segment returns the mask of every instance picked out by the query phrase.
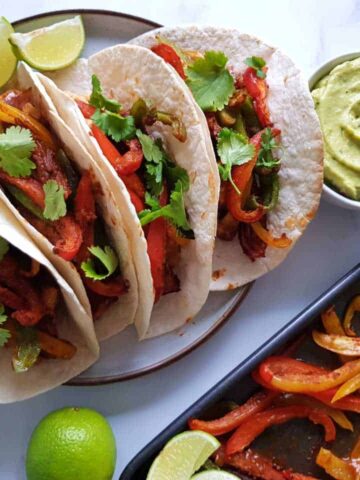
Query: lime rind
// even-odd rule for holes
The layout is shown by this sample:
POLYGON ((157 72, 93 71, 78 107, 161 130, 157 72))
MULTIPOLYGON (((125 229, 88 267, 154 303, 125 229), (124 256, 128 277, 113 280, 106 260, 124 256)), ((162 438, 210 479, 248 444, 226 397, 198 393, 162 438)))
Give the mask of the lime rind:
POLYGON ((0 19, 0 56, 1 60, 0 79, 0 88, 6 84, 11 78, 15 72, 17 63, 17 59, 9 43, 9 39, 10 35, 14 32, 13 28, 10 23, 5 17, 1 16, 0 19))
POLYGON ((170 478, 173 480, 188 480, 220 446, 220 442, 213 436, 204 432, 198 431, 186 431, 172 438, 165 446, 153 463, 148 473, 147 480, 167 480, 170 478))
POLYGON ((70 19, 65 20, 46 27, 41 28, 28 33, 15 33, 11 34, 9 40, 14 50, 16 56, 34 68, 43 71, 51 71, 66 68, 76 61, 84 47, 85 41, 85 31, 81 16, 77 16, 70 19))

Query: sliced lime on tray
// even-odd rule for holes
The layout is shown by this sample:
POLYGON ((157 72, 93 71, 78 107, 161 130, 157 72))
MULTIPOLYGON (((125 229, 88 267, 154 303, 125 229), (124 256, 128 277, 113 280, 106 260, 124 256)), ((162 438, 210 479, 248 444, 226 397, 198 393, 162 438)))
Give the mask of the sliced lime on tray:
POLYGON ((205 471, 198 474, 192 477, 191 476, 191 480, 237 480, 240 478, 230 473, 224 471, 214 470, 208 470, 210 471, 205 471))
POLYGON ((204 432, 198 431, 187 431, 176 436, 169 441, 153 463, 147 476, 147 480, 189 480, 191 477, 220 446, 220 442, 213 436, 204 432))
POLYGON ((5 17, 0 17, 0 56, 1 60, 0 77, 0 87, 7 83, 7 82, 11 77, 16 67, 17 61, 16 57, 13 52, 12 48, 9 42, 10 35, 14 32, 13 28, 10 24, 5 17))
POLYGON ((33 67, 39 70, 56 70, 64 68, 73 63, 79 56, 83 48, 85 41, 85 34, 81 16, 76 17, 60 22, 54 24, 50 26, 41 28, 28 33, 12 33, 9 39, 18 58, 23 60, 33 67))

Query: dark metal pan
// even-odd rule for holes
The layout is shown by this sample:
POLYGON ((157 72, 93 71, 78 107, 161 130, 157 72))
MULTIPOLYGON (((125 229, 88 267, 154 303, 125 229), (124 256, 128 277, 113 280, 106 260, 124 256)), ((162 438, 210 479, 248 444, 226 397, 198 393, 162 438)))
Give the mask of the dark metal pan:
MULTIPOLYGON (((360 294, 360 263, 326 291, 257 350, 174 421, 143 449, 137 455, 128 465, 120 476, 120 480, 145 480, 150 466, 155 457, 171 437, 187 429, 187 422, 190 417, 212 418, 221 402, 230 400, 238 402, 244 402, 257 388, 250 375, 251 371, 255 369, 259 363, 270 355, 280 351, 304 333, 304 338, 296 353, 296 357, 316 363, 327 364, 336 362, 336 356, 325 352, 309 341, 309 327, 316 327, 319 320, 319 314, 331 304, 335 304, 338 313, 342 314, 348 301, 356 294, 360 294)), ((273 427, 255 442, 254 448, 276 459, 285 466, 305 474, 311 474, 324 479, 330 478, 314 465, 314 456, 322 441, 321 430, 309 422, 297 420, 286 426, 273 427)), ((331 450, 340 455, 345 455, 360 431, 360 415, 349 415, 350 419, 354 422, 354 432, 350 433, 337 429, 338 433, 336 443, 331 445, 331 450)))

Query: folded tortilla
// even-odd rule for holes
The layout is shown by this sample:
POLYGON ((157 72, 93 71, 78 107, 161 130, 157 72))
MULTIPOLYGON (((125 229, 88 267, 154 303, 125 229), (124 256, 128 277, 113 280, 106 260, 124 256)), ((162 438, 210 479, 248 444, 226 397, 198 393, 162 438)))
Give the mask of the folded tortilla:
POLYGON ((63 307, 57 316, 56 323, 59 337, 72 343, 78 350, 71 360, 42 358, 26 372, 20 373, 15 373, 11 364, 12 348, 3 347, 0 351, 0 403, 6 403, 18 401, 31 397, 56 387, 79 374, 96 361, 99 355, 99 348, 96 338, 92 320, 79 302, 70 286, 58 273, 53 266, 32 241, 1 199, 0 202, 0 236, 13 246, 38 262, 48 270, 59 287, 63 298, 63 307))
POLYGON ((78 95, 89 96, 90 74, 97 74, 105 94, 118 100, 126 111, 140 97, 150 102, 159 110, 172 114, 181 119, 187 131, 187 139, 183 144, 172 135, 170 127, 154 124, 151 128, 152 135, 161 137, 172 160, 187 171, 190 179, 190 189, 185 195, 185 203, 190 223, 196 238, 181 250, 181 260, 176 273, 180 280, 180 291, 164 295, 154 306, 154 292, 146 241, 140 223, 125 186, 102 153, 79 109, 73 99, 54 85, 52 81, 41 75, 37 75, 56 107, 58 113, 75 134, 76 138, 82 143, 102 170, 124 219, 129 227, 128 231, 135 263, 139 288, 139 307, 135 320, 140 338, 157 336, 175 329, 188 322, 196 315, 205 302, 208 295, 211 276, 211 265, 216 227, 217 205, 219 190, 219 177, 210 161, 208 148, 201 119, 190 94, 173 70, 149 50, 133 46, 119 45, 104 50, 90 57, 87 65, 83 60, 68 69, 50 76, 60 87, 78 95))
MULTIPOLYGON (((81 172, 85 170, 90 172, 93 179, 99 188, 96 189, 95 199, 108 235, 113 247, 119 258, 119 262, 122 275, 129 283, 129 289, 127 293, 119 297, 95 322, 95 327, 98 338, 102 340, 120 332, 129 324, 133 323, 138 303, 138 290, 136 273, 130 247, 130 241, 125 230, 123 218, 118 209, 114 198, 103 174, 88 152, 78 140, 70 125, 59 116, 51 100, 39 79, 24 63, 20 63, 17 73, 17 81, 19 88, 23 90, 31 88, 34 105, 41 111, 42 115, 48 122, 52 130, 64 151, 81 172)), ((88 297, 80 275, 73 264, 63 259, 53 252, 53 246, 50 241, 31 225, 19 212, 0 188, 0 197, 16 217, 33 240, 73 289, 87 313, 91 316, 91 309, 88 297)))
MULTIPOLYGON (((149 48, 157 43, 156 39, 158 35, 183 49, 202 52, 212 50, 225 52, 229 60, 228 66, 234 76, 244 71, 246 67, 244 61, 247 57, 256 56, 264 58, 268 68, 266 80, 269 86, 267 101, 274 126, 281 129, 281 140, 282 144, 280 176, 280 192, 278 204, 268 215, 267 227, 274 236, 279 236, 284 233, 292 240, 291 246, 285 249, 278 249, 267 246, 266 256, 253 262, 243 252, 237 236, 230 242, 217 239, 214 252, 212 290, 224 290, 239 287, 259 277, 279 265, 285 258, 314 216, 318 208, 323 182, 323 147, 320 127, 307 84, 300 71, 282 51, 268 45, 256 37, 241 33, 235 29, 191 25, 185 26, 165 27, 148 32, 130 41, 131 44, 140 45, 149 48)), ((204 127, 208 145, 213 149, 203 112, 198 107, 199 116, 204 127)), ((214 157, 209 155, 210 161, 214 161, 214 157)))

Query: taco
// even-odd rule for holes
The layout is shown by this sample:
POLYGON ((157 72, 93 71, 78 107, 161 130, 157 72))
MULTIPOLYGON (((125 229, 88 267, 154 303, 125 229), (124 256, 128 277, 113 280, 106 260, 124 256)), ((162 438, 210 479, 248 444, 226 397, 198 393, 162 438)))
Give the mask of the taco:
POLYGON ((1 374, 0 391, 0 403, 6 403, 25 399, 60 385, 83 371, 96 361, 99 351, 92 320, 86 313, 73 291, 30 239, 0 199, 0 370, 1 374))
POLYGON ((300 72, 286 55, 255 37, 243 34, 234 29, 189 26, 156 29, 129 42, 148 47, 174 69, 187 86, 197 104, 209 145, 217 157, 209 156, 210 161, 216 161, 221 182, 218 210, 217 238, 214 253, 211 290, 233 289, 255 279, 275 267, 285 258, 317 211, 323 182, 323 151, 321 131, 308 88, 300 72))
POLYGON ((137 317, 148 326, 146 337, 156 336, 172 330, 190 321, 204 304, 209 291, 212 255, 216 226, 216 213, 219 185, 217 173, 208 159, 207 145, 200 120, 191 96, 173 70, 149 50, 133 46, 120 45, 104 50, 89 58, 87 74, 84 61, 52 77, 61 87, 70 90, 73 83, 76 95, 70 96, 59 89, 48 78, 38 75, 60 115, 91 154, 104 173, 123 216, 131 227, 129 233, 139 286, 139 302, 142 308, 137 317), (80 87, 80 76, 84 82, 83 93, 80 87))
POLYGON ((119 332, 134 320, 138 299, 137 281, 129 244, 121 216, 105 179, 87 151, 77 142, 72 131, 58 115, 43 87, 34 74, 24 64, 20 64, 17 73, 17 88, 6 91, 0 96, 0 124, 3 130, 0 136, 0 197, 39 247, 74 290, 86 312, 94 317, 97 336, 103 339, 119 332))

